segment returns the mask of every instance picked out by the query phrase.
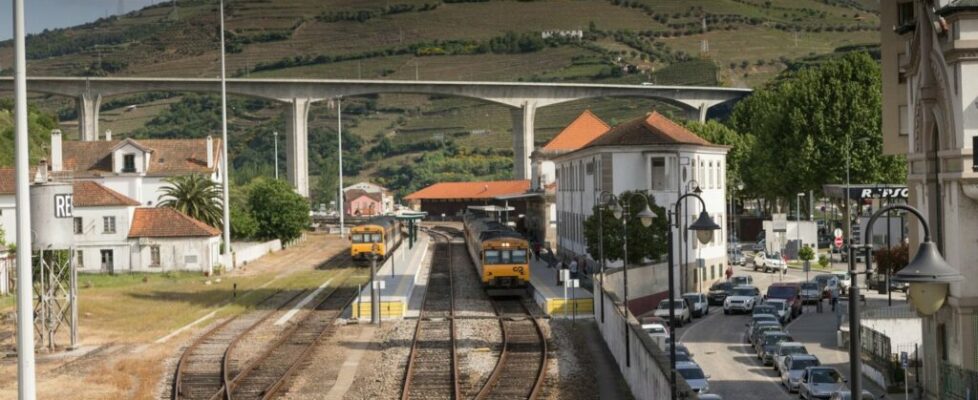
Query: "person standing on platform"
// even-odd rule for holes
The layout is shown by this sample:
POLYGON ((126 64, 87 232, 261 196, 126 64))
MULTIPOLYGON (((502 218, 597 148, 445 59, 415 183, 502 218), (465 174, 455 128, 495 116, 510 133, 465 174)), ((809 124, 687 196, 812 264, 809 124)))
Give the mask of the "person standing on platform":
POLYGON ((536 261, 540 261, 540 259, 541 245, 539 241, 534 241, 533 246, 533 251, 536 261))
POLYGON ((579 264, 577 260, 578 257, 574 257, 571 261, 569 266, 570 274, 570 278, 573 279, 577 279, 578 272, 578 268, 579 264))
POLYGON ((559 268, 557 272, 557 286, 562 286, 563 284, 562 277, 564 269, 565 271, 568 267, 568 258, 565 256, 561 262, 559 268))

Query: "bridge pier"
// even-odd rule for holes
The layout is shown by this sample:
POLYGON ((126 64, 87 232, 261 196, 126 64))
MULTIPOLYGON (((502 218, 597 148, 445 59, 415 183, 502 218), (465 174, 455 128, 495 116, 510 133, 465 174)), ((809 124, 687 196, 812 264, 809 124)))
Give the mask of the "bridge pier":
POLYGON ((308 140, 308 116, 312 100, 307 98, 292 98, 288 109, 286 121, 288 133, 286 139, 287 178, 297 192, 304 197, 309 197, 309 173, 308 140))
POLYGON ((513 126, 514 154, 514 168, 513 179, 531 179, 531 167, 530 155, 534 149, 534 129, 535 115, 537 104, 531 101, 524 101, 520 107, 511 109, 511 113, 513 126))
POLYGON ((76 98, 77 111, 79 135, 79 140, 86 141, 98 141, 99 129, 98 121, 99 117, 99 110, 102 97, 101 94, 86 92, 76 98))

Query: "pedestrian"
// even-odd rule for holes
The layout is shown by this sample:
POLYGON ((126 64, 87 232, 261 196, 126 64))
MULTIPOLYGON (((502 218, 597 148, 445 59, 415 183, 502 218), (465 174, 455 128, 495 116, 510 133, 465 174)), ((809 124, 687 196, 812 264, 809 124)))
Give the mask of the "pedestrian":
POLYGON ((822 313, 823 310, 822 307, 823 300, 821 296, 820 295, 816 302, 816 310, 818 313, 822 313))
POLYGON ((834 312, 836 309, 836 305, 838 301, 839 293, 838 285, 834 285, 830 290, 830 295, 832 311, 834 312))
POLYGON ((578 270, 579 264, 577 260, 578 257, 576 257, 570 262, 569 266, 570 274, 571 279, 578 279, 577 274, 578 276, 578 270))
POLYGON ((533 244, 533 250, 536 261, 540 261, 540 259, 541 245, 539 241, 535 241, 533 244))
POLYGON ((726 269, 725 274, 727 281, 728 279, 729 281, 733 274, 733 270, 732 265, 727 265, 729 266, 726 269))
POLYGON ((568 267, 568 263, 566 255, 560 263, 559 268, 557 272, 557 286, 563 286, 563 281, 562 278, 564 269, 565 271, 568 267))

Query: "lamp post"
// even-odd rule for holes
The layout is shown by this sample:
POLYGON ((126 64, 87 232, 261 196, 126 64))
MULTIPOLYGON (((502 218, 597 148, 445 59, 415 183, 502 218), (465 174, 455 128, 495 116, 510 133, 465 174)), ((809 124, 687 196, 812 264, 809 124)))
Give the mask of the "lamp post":
POLYGON ((376 276, 376 261, 378 257, 378 250, 379 248, 376 243, 372 246, 372 250, 370 256, 371 260, 370 279, 370 283, 371 287, 370 291, 371 305, 371 324, 375 325, 379 323, 380 315, 379 299, 377 291, 376 276))
POLYGON ((796 204, 796 240, 798 241, 797 246, 799 251, 801 247, 800 232, 800 204, 801 200, 806 194, 802 192, 798 192, 796 196, 797 199, 796 204))
MULTIPOLYGON (((936 244, 931 241, 930 230, 927 220, 917 209, 908 205, 898 204, 885 207, 877 211, 870 217, 864 237, 864 243, 869 243, 874 223, 878 217, 894 210, 903 210, 915 216, 921 223, 924 235, 914 258, 891 278, 896 281, 909 283, 909 298, 917 312, 925 316, 933 315, 944 303, 950 283, 963 281, 964 277, 944 260, 936 244)), ((853 277, 850 292, 850 376, 852 393, 861 393, 860 329, 860 324, 858 310, 856 276, 854 269, 854 255, 850 242, 850 273, 853 277)), ((864 246, 867 273, 871 267, 871 246, 864 246)))
POLYGON ((274 165, 275 171, 274 175, 275 177, 275 181, 279 179, 278 156, 278 132, 274 130, 273 134, 274 142, 274 165))
POLYGON ((603 228, 603 218, 604 210, 610 203, 614 197, 612 193, 605 191, 601 191, 598 195, 596 203, 599 207, 598 212, 598 235, 599 239, 598 244, 599 261, 601 280, 599 283, 599 289, 601 293, 600 312, 600 317, 601 323, 604 323, 605 318, 604 295, 604 276, 606 269, 606 265, 603 245, 604 241, 603 228))
MULTIPOLYGON (((683 216, 682 235, 682 250, 679 256, 681 268, 680 271, 681 291, 685 291, 688 286, 688 271, 686 271, 689 260, 690 247, 688 241, 688 236, 689 217, 685 213, 683 216)), ((702 194, 702 190, 695 179, 690 179, 685 185, 683 194, 690 193, 694 193, 698 195, 702 194)))

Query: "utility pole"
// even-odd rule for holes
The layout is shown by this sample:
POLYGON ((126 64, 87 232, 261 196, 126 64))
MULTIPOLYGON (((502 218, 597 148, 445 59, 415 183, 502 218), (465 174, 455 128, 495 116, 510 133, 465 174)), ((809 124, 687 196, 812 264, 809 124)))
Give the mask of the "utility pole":
POLYGON ((376 277, 376 261, 378 256, 377 251, 378 249, 376 244, 372 248, 371 259, 370 281, 371 287, 370 293, 371 303, 371 324, 377 325, 379 322, 380 317, 379 312, 380 310, 378 298, 376 277))
POLYGON ((277 138, 278 136, 278 132, 274 130, 273 134, 274 140, 274 165, 275 171, 274 175, 276 180, 280 179, 279 178, 278 155, 278 142, 277 138))
POLYGON ((14 44, 15 150, 16 228, 17 303, 17 330, 18 400, 34 400, 36 396, 35 387, 34 326, 33 298, 31 217, 29 183, 28 125, 26 83, 25 29, 24 20, 24 0, 14 0, 13 5, 14 44))
POLYGON ((343 187, 343 169, 342 146, 342 140, 341 101, 341 97, 336 98, 337 114, 338 147, 338 197, 337 202, 339 214, 340 226, 340 236, 343 237, 345 230, 344 218, 345 210, 345 205, 343 187))
MULTIPOLYGON (((222 181, 223 223, 223 238, 224 246, 223 257, 225 262, 231 262, 230 208, 229 201, 229 176, 228 161, 227 106, 226 75, 225 52, 224 11, 224 0, 220 0, 219 6, 220 10, 220 54, 221 100, 222 104, 221 111, 222 126, 221 161, 222 169, 221 173, 222 181)), ((213 269, 209 267, 208 272, 209 274, 213 273, 213 269)), ((233 265, 228 268, 233 268, 233 265)))

